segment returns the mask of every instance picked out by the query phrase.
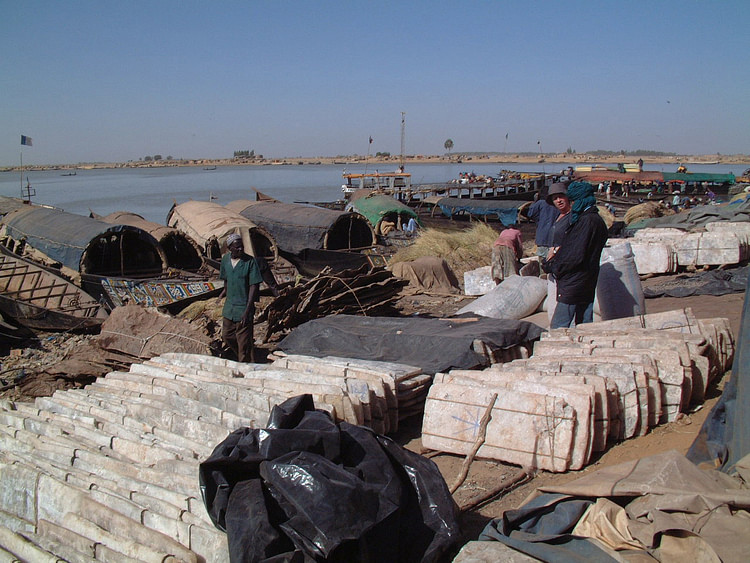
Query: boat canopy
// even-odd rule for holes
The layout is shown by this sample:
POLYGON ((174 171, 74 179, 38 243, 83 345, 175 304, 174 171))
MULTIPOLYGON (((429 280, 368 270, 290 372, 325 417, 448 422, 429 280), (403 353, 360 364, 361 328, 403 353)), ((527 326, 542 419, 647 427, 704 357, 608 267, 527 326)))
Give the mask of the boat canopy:
POLYGON ((247 253, 257 258, 263 258, 269 262, 273 262, 278 256, 278 247, 271 234, 263 228, 236 212, 214 202, 202 201, 190 201, 180 204, 174 204, 167 215, 167 224, 185 233, 201 246, 206 257, 217 260, 227 251, 226 239, 231 234, 235 233, 241 236, 247 253))
POLYGON ((671 173, 663 172, 663 177, 665 182, 679 182, 684 183, 705 182, 719 184, 735 184, 735 176, 730 173, 726 174, 710 173, 693 173, 689 172, 683 173, 671 173))
POLYGON ((412 217, 419 222, 419 218, 414 210, 390 196, 376 193, 371 193, 370 195, 353 200, 347 205, 346 210, 353 210, 365 217, 374 228, 376 233, 380 232, 379 224, 384 220, 391 220, 397 224, 405 225, 408 221, 412 217))
POLYGON ((525 201, 453 198, 445 197, 437 200, 437 204, 444 216, 451 217, 458 214, 468 213, 470 215, 489 216, 494 214, 503 225, 508 226, 517 223, 518 210, 523 205, 529 203, 525 201))
POLYGON ((169 267, 190 271, 195 271, 201 268, 203 262, 201 250, 198 244, 186 234, 177 229, 149 221, 137 214, 124 211, 118 211, 102 217, 92 214, 93 218, 98 219, 107 223, 129 225, 139 228, 151 234, 159 243, 165 254, 169 267))
POLYGON ((4 216, 11 212, 21 208, 30 207, 31 205, 18 198, 9 197, 5 196, 0 196, 0 217, 4 216))
POLYGON ((146 231, 129 225, 111 224, 80 215, 68 213, 61 210, 27 205, 10 213, 3 218, 5 234, 18 243, 22 242, 53 260, 77 273, 104 276, 138 277, 145 275, 161 274, 166 268, 166 258, 156 239, 146 231))
POLYGON ((656 183, 665 182, 680 182, 684 183, 703 182, 718 184, 735 184, 735 178, 734 174, 702 173, 674 173, 654 171, 630 172, 621 172, 604 169, 600 170, 582 171, 576 169, 573 174, 573 179, 587 181, 593 183, 609 181, 614 182, 656 183))
POLYGON ((306 249, 325 250, 347 250, 372 246, 377 241, 371 225, 361 216, 355 213, 332 210, 315 206, 268 201, 237 200, 226 205, 226 208, 239 214, 267 230, 273 236, 281 251, 296 255, 306 249))

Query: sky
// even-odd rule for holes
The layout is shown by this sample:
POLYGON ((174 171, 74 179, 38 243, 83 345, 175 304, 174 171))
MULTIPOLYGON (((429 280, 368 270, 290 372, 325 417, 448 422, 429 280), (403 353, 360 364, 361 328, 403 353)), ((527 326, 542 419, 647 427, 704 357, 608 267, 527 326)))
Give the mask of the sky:
POLYGON ((158 154, 178 159, 230 158, 236 150, 251 150, 268 158, 330 156, 386 152, 400 154, 403 114, 404 154, 443 154, 446 139, 453 140, 453 152, 541 152, 643 149, 688 154, 750 154, 750 4, 749 0, 698 1, 694 0, 504 1, 220 1, 0 0, 0 165, 124 162, 158 154), (21 134, 33 138, 33 147, 19 145, 21 134))

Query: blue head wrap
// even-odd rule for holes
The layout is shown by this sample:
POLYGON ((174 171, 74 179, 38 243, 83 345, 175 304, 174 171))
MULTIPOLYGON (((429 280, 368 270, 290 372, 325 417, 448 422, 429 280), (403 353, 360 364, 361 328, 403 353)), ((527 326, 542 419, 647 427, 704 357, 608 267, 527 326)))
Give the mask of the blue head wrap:
POLYGON ((572 204, 570 220, 570 225, 574 224, 578 221, 580 214, 588 208, 596 205, 596 199, 593 186, 587 182, 581 181, 577 181, 570 184, 567 189, 567 195, 572 204))

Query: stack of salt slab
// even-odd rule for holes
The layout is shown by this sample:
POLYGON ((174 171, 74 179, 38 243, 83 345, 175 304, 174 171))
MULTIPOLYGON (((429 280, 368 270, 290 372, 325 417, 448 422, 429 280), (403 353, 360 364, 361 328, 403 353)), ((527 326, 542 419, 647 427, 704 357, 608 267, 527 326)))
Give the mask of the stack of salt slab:
POLYGON ((204 508, 197 476, 199 465, 230 432, 243 427, 264 428, 272 407, 293 395, 312 393, 317 408, 325 409, 337 419, 394 431, 399 418, 425 395, 430 376, 408 366, 332 358, 320 359, 289 356, 276 360, 289 366, 241 364, 207 356, 172 353, 130 366, 129 371, 114 371, 82 389, 56 391, 52 397, 37 398, 33 404, 0 400, 0 561, 174 561, 218 563, 229 561, 226 534, 215 528, 204 508))
POLYGON ((308 385, 325 383, 337 386, 344 390, 352 401, 361 405, 362 419, 355 420, 343 419, 354 424, 366 425, 382 435, 396 431, 400 420, 423 412, 426 399, 432 376, 424 373, 418 368, 398 363, 363 360, 328 356, 320 358, 316 357, 275 352, 271 357, 274 362, 269 366, 247 364, 259 377, 268 377, 278 371, 281 378, 294 381, 297 392, 310 392, 308 385))
POLYGON ((647 228, 639 230, 635 233, 634 240, 629 240, 633 249, 637 268, 640 274, 653 273, 668 273, 676 270, 667 269, 672 261, 671 252, 676 253, 676 266, 712 266, 736 264, 748 257, 748 230, 750 224, 737 222, 713 222, 705 225, 705 231, 689 232, 674 228, 647 228))
POLYGON ((642 435, 657 424, 672 421, 691 404, 703 402, 706 388, 711 379, 729 367, 733 353, 733 337, 726 319, 696 320, 690 308, 550 331, 537 343, 532 357, 494 366, 482 371, 454 370, 445 374, 437 374, 427 400, 422 432, 422 443, 427 448, 461 454, 469 453, 479 433, 481 418, 496 392, 484 443, 477 456, 557 472, 580 469, 588 463, 592 452, 603 451, 609 442, 642 435))

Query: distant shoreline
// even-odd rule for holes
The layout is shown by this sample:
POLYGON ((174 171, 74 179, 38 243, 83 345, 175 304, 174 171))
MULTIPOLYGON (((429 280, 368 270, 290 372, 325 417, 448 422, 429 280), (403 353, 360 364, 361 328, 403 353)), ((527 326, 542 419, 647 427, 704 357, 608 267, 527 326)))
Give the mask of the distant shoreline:
MULTIPOLYGON (((366 164, 393 164, 394 169, 400 164, 464 164, 468 166, 475 164, 510 163, 521 164, 556 163, 560 164, 577 163, 583 164, 600 163, 610 164, 636 162, 640 157, 645 164, 683 164, 688 167, 692 165, 733 164, 750 165, 750 155, 685 155, 667 156, 611 155, 605 156, 583 153, 570 154, 566 153, 533 155, 523 154, 487 154, 453 155, 411 156, 367 157, 359 155, 330 157, 289 157, 274 159, 254 158, 206 159, 178 159, 154 161, 132 161, 120 163, 87 163, 52 165, 28 165, 23 167, 23 171, 68 170, 134 168, 241 166, 318 165, 360 166, 366 164)), ((0 171, 20 171, 20 166, 0 167, 0 171)))

